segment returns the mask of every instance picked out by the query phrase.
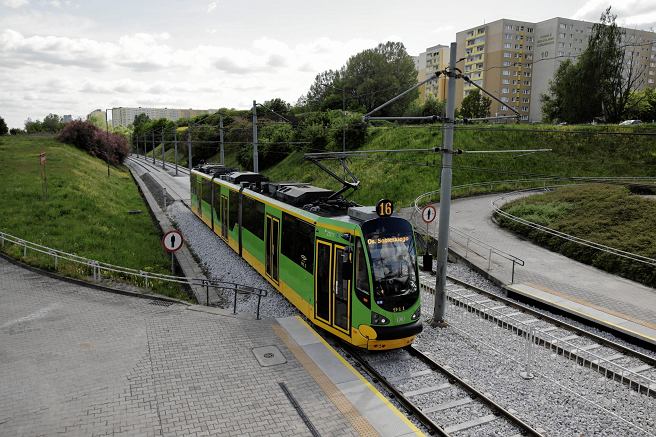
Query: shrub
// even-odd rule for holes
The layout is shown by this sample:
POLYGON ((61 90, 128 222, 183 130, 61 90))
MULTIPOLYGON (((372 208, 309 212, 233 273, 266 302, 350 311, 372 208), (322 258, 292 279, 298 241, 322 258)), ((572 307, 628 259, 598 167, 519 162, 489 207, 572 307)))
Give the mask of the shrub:
POLYGON ((83 150, 87 151, 90 155, 98 157, 115 165, 121 164, 129 154, 129 146, 126 139, 123 135, 105 132, 100 129, 91 123, 86 121, 75 120, 64 126, 57 139, 62 142, 73 145, 83 150))

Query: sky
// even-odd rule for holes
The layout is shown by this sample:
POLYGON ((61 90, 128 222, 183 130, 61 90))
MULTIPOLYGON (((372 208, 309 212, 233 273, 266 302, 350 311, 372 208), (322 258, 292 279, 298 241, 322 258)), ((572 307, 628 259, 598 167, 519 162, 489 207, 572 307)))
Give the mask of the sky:
MULTIPOLYGON (((457 31, 502 18, 539 21, 557 16, 596 21, 611 0, 523 0, 452 2, 406 0, 402 2, 386 0, 282 0, 278 1, 190 0, 115 0, 111 2, 91 0, 0 0, 0 114, 10 127, 23 127, 26 118, 41 119, 49 113, 84 116, 93 110, 122 106, 208 109, 224 107, 248 108, 254 99, 261 102, 278 96, 293 104, 307 91, 318 73, 341 67, 351 55, 389 40, 402 41, 412 56, 431 46, 453 42, 457 31)), ((612 6, 622 25, 643 29, 656 29, 656 0, 614 0, 612 6)))

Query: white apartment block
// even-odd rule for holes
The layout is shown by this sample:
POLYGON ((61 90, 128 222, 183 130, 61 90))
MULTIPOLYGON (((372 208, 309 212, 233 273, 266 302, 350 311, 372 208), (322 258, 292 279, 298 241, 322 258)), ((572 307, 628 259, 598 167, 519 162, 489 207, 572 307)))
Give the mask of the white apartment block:
MULTIPOLYGON (((475 83, 483 87, 503 102, 492 102, 491 115, 512 115, 509 106, 520 112, 522 121, 542 121, 540 95, 548 92, 549 84, 560 64, 567 59, 575 60, 586 49, 593 23, 556 17, 537 23, 503 19, 458 32, 456 38, 458 46, 458 59, 464 58, 464 63, 458 65, 475 83)), ((656 33, 624 28, 628 55, 633 54, 635 69, 642 75, 637 88, 655 87, 656 71, 656 33)), ((473 88, 459 81, 457 85, 457 106, 473 88)))
POLYGON ((163 108, 144 108, 140 107, 136 108, 120 107, 116 108, 112 108, 112 124, 114 127, 121 126, 127 127, 133 123, 137 115, 141 114, 145 114, 152 120, 164 118, 173 121, 175 121, 181 118, 190 118, 199 115, 213 113, 217 111, 212 109, 204 110, 185 109, 163 108))

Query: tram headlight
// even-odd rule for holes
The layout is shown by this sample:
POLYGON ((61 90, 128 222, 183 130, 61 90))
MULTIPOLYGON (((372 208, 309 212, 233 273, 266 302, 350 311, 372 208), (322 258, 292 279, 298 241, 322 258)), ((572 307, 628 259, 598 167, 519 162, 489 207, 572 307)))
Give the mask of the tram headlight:
POLYGON ((385 325, 389 324, 390 320, 388 318, 377 313, 372 311, 371 316, 371 321, 372 325, 385 325))
POLYGON ((421 306, 419 306, 416 311, 415 311, 411 317, 412 320, 417 320, 421 315, 421 306))

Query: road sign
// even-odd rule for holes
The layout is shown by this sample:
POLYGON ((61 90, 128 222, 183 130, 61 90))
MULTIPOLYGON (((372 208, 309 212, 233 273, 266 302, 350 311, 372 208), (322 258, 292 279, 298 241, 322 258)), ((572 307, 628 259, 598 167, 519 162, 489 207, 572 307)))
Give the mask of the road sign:
POLYGON ((176 230, 171 230, 164 235, 162 239, 162 244, 167 252, 175 252, 180 249, 184 241, 184 240, 180 232, 176 230))
POLYGON ((436 208, 432 205, 428 205, 422 209, 422 218, 425 223, 428 224, 434 221, 437 215, 436 208))

